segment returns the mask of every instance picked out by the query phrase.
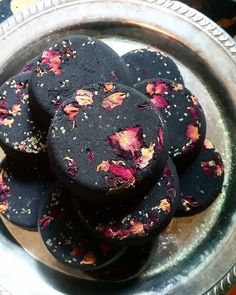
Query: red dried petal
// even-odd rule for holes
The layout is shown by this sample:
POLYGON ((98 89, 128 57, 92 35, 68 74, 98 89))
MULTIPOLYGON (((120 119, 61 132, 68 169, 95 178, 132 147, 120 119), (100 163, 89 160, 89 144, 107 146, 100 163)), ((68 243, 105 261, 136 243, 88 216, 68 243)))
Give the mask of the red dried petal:
POLYGON ((200 105, 198 100, 196 96, 195 95, 191 95, 190 97, 192 101, 194 104, 195 105, 199 106, 200 105))
POLYGON ((7 117, 9 115, 9 111, 8 111, 6 103, 6 97, 4 96, 5 97, 1 97, 0 102, 0 125, 2 125, 4 121, 7 117))
POLYGON ((85 254, 84 253, 84 257, 83 259, 80 263, 80 264, 91 265, 96 265, 96 257, 94 253, 90 252, 89 252, 85 254))
POLYGON ((206 139, 204 141, 204 147, 207 149, 214 149, 214 145, 213 144, 210 140, 206 139))
POLYGON ((102 227, 104 226, 100 226, 96 227, 96 230, 102 233, 105 237, 110 238, 114 238, 116 237, 122 240, 130 235, 129 231, 125 229, 116 229, 118 228, 111 226, 110 228, 102 227))
POLYGON ((151 145, 147 148, 142 148, 141 151, 141 156, 134 160, 135 167, 141 169, 145 168, 153 158, 154 152, 155 152, 154 149, 155 145, 153 144, 149 144, 151 145))
POLYGON ((146 93, 152 96, 152 95, 156 94, 157 95, 162 95, 167 92, 168 92, 168 85, 164 82, 160 80, 159 80, 155 82, 148 82, 148 84, 146 86, 146 93))
POLYGON ((96 170, 97 172, 101 171, 106 172, 110 169, 109 168, 110 165, 108 161, 102 161, 98 166, 97 164, 96 170))
POLYGON ((162 109, 167 107, 168 105, 168 103, 164 97, 160 95, 153 95, 151 99, 152 102, 155 106, 156 107, 159 109, 162 109))
POLYGON ((127 93, 119 92, 115 92, 117 93, 112 94, 105 98, 104 99, 101 105, 106 110, 110 111, 114 108, 119 106, 122 105, 122 104, 124 100, 127 96, 127 93))
POLYGON ((143 137, 142 128, 140 127, 128 127, 130 128, 125 128, 125 130, 123 131, 117 132, 113 135, 109 136, 108 139, 109 143, 116 153, 122 156, 126 156, 128 155, 124 155, 123 151, 129 152, 128 157, 130 153, 132 157, 134 157, 136 152, 141 148, 143 141, 143 137))
POLYGON ((72 122, 73 124, 73 128, 75 124, 75 118, 78 114, 80 110, 79 108, 72 105, 73 104, 69 104, 65 106, 63 110, 66 115, 70 117, 69 118, 72 122))
POLYGON ((61 67, 62 55, 60 52, 53 50, 47 50, 43 52, 42 57, 40 62, 43 64, 46 64, 50 67, 48 68, 56 74, 54 75, 60 75, 61 73, 61 67))
POLYGON ((94 161, 95 157, 95 155, 94 151, 92 151, 88 149, 87 152, 87 159, 90 163, 94 161))
POLYGON ((104 92, 108 92, 114 89, 114 87, 115 87, 113 83, 105 83, 104 82, 103 87, 104 92))
POLYGON ((0 202, 3 202, 10 197, 10 187, 5 184, 3 174, 3 169, 0 173, 0 202))
POLYGON ((11 107, 11 113, 14 115, 16 115, 20 113, 21 111, 21 105, 19 104, 13 104, 11 107))
POLYGON ((76 175, 78 171, 78 167, 76 163, 72 158, 66 157, 62 160, 68 161, 67 162, 69 174, 72 176, 75 176, 76 175))
POLYGON ((187 108, 189 109, 189 112, 191 116, 194 120, 199 118, 199 116, 196 110, 194 109, 196 108, 191 107, 187 108))
POLYGON ((183 84, 177 83, 172 83, 171 85, 173 90, 175 91, 182 90, 183 90, 184 87, 183 84))
POLYGON ((152 210, 161 210, 161 211, 170 213, 171 211, 171 205, 167 198, 161 200, 159 205, 152 208, 152 210))
POLYGON ((132 225, 130 229, 129 230, 132 234, 133 235, 137 235, 141 236, 145 234, 144 224, 142 222, 138 221, 134 221, 133 223, 132 221, 132 225))
POLYGON ((224 172, 224 168, 222 163, 221 162, 218 158, 216 158, 208 162, 201 162, 201 166, 203 170, 205 173, 210 175, 214 177, 218 177, 222 176, 224 172))
POLYGON ((88 106, 93 104, 93 93, 89 91, 81 89, 80 89, 76 91, 75 100, 76 101, 77 101, 80 106, 88 106))
POLYGON ((159 127, 157 131, 157 143, 155 147, 155 151, 158 153, 160 153, 163 149, 164 141, 163 134, 164 136, 163 132, 163 128, 161 127, 159 127))
POLYGON ((125 180, 120 177, 114 176, 107 176, 106 175, 105 180, 107 187, 109 187, 109 191, 110 193, 115 192, 121 192, 131 187, 135 184, 136 180, 137 179, 133 178, 129 180, 125 180))
POLYGON ((135 172, 133 168, 127 168, 119 164, 110 163, 108 171, 118 177, 120 177, 124 180, 130 180, 134 178, 135 176, 135 172))
POLYGON ((51 222, 52 221, 54 220, 54 217, 50 216, 45 216, 41 218, 39 224, 40 224, 40 228, 43 229, 45 229, 51 222))
POLYGON ((181 201, 183 206, 184 206, 186 212, 187 211, 188 211, 192 209, 193 208, 198 207, 198 205, 196 201, 194 201, 192 196, 189 196, 187 195, 183 197, 181 201))
POLYGON ((190 124, 187 126, 186 137, 191 139, 193 143, 199 140, 200 136, 198 127, 193 126, 195 125, 190 124))

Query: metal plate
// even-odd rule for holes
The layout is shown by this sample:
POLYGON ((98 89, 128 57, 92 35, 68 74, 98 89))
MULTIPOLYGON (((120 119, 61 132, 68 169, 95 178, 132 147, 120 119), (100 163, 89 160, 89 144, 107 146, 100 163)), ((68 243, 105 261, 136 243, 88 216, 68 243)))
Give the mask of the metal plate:
POLYGON ((223 294, 234 280, 236 256, 235 246, 236 240, 236 198, 235 194, 236 182, 235 166, 236 128, 235 120, 236 114, 236 49, 234 41, 214 23, 200 13, 177 1, 159 0, 126 0, 96 0, 78 1, 52 0, 39 2, 38 7, 33 7, 24 13, 9 19, 0 26, 0 83, 4 81, 19 70, 27 60, 37 55, 49 43, 59 37, 77 33, 91 35, 102 39, 121 54, 135 48, 152 47, 160 49, 173 57, 179 65, 187 86, 199 99, 205 111, 207 120, 207 135, 213 141, 223 157, 226 170, 223 193, 213 205, 205 211, 193 217, 174 219, 170 226, 160 235, 154 247, 155 254, 147 270, 136 280, 129 283, 116 285, 102 284, 75 270, 64 266, 54 260, 45 249, 37 233, 28 232, 10 224, 4 220, 6 226, 22 247, 17 246, 3 230, 0 237, 0 255, 1 259, 0 282, 11 294, 98 294, 98 285, 100 294, 183 294, 199 295, 210 290, 207 294, 223 294), (77 277, 76 281, 71 281, 70 277, 77 277))

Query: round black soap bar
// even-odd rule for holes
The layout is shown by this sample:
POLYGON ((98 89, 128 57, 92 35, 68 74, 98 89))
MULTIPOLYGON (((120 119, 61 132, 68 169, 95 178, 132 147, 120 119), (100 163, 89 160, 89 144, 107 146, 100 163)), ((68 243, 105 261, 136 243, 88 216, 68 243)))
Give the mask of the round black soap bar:
POLYGON ((1 168, 0 177, 0 211, 4 217, 5 217, 11 222, 22 227, 29 229, 36 229, 40 204, 40 202, 44 199, 46 191, 53 177, 47 172, 48 168, 43 171, 36 166, 27 169, 25 166, 16 164, 15 162, 8 158, 7 158, 1 163, 0 170, 1 168))
POLYGON ((122 56, 123 59, 129 71, 132 78, 132 83, 135 84, 143 80, 147 79, 151 79, 156 77, 169 79, 174 81, 178 83, 184 83, 180 72, 177 66, 173 60, 162 52, 155 51, 148 49, 138 49, 129 52, 122 56))
POLYGON ((25 64, 22 69, 21 72, 32 72, 32 71, 35 67, 38 61, 39 57, 38 56, 33 58, 25 64))
MULTIPOLYGON (((93 271, 87 272, 87 275, 97 280, 111 283, 114 282, 124 282, 132 280, 136 278, 142 274, 146 269, 151 261, 154 248, 152 241, 143 245, 129 247, 121 257, 114 262, 107 266, 102 269, 97 270, 93 271), (128 262, 128 267, 127 265, 128 262)), ((118 292, 118 287, 116 284, 116 292, 118 292)))
POLYGON ((110 206, 93 206, 83 202, 73 196, 73 201, 79 217, 85 224, 89 230, 102 240, 106 240, 113 245, 122 245, 124 246, 140 244, 155 236, 167 226, 175 212, 175 200, 177 197, 179 190, 178 176, 174 165, 171 159, 169 159, 168 163, 165 167, 162 176, 155 185, 145 196, 141 195, 137 195, 135 199, 110 206))
POLYGON ((118 198, 128 198, 133 191, 136 196, 136 189, 149 189, 150 185, 160 176, 167 160, 169 146, 166 128, 158 110, 152 107, 148 110, 139 106, 148 103, 145 96, 131 88, 120 84, 102 83, 89 86, 83 89, 79 89, 72 98, 63 103, 53 119, 49 130, 48 141, 48 151, 52 169, 62 182, 66 184, 72 193, 88 201, 112 201, 118 198))
POLYGON ((160 112, 167 126, 170 143, 170 149, 169 153, 177 166, 178 169, 182 169, 188 165, 198 154, 204 141, 206 133, 206 122, 203 110, 197 98, 189 90, 179 83, 177 84, 169 80, 163 79, 154 79, 150 80, 146 80, 135 85, 135 89, 146 95, 149 99, 150 105, 155 106, 160 112))
POLYGON ((112 247, 105 242, 98 241, 91 237, 84 231, 83 227, 80 227, 77 220, 74 216, 67 190, 63 186, 58 184, 52 191, 47 193, 45 200, 42 205, 39 215, 38 224, 38 229, 41 235, 42 239, 50 253, 58 260, 66 264, 73 266, 82 270, 94 270, 105 266, 119 258, 124 252, 126 248, 119 248, 119 249, 112 247))
POLYGON ((128 71, 122 59, 108 46, 103 42, 97 39, 91 37, 78 35, 64 38, 56 41, 44 50, 38 61, 36 66, 32 73, 30 88, 30 94, 32 97, 32 108, 39 122, 46 127, 50 124, 51 119, 61 103, 70 97, 77 89, 96 82, 108 82, 112 81, 131 85, 128 71))
POLYGON ((178 204, 176 214, 176 216, 185 216, 192 215, 201 211, 202 211, 214 202, 214 201, 221 192, 224 178, 224 168, 222 160, 220 155, 215 149, 213 145, 207 138, 204 142, 201 152, 191 165, 182 173, 180 175, 180 192, 177 204, 178 204))
POLYGON ((0 144, 6 154, 16 160, 37 161, 44 159, 46 159, 46 132, 39 129, 32 116, 29 105, 28 82, 30 77, 30 73, 21 73, 11 78, 0 87, 0 144))

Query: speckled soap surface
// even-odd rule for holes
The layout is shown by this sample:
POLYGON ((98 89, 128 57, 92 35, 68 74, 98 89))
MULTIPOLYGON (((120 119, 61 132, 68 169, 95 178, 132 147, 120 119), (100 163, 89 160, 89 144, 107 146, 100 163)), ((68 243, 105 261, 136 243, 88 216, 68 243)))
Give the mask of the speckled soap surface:
POLYGON ((204 112, 196 96, 180 83, 176 83, 170 80, 164 79, 153 79, 149 80, 145 80, 136 84, 135 89, 146 95, 149 100, 151 105, 156 107, 160 112, 167 126, 170 140, 170 148, 169 153, 179 169, 183 169, 185 167, 196 157, 200 150, 206 134, 206 122, 204 112))
POLYGON ((146 240, 154 237, 168 225, 175 212, 177 199, 179 192, 179 182, 177 173, 174 165, 171 159, 169 159, 165 167, 160 179, 157 179, 156 184, 151 188, 147 194, 137 194, 135 199, 114 204, 111 206, 101 206, 89 205, 88 203, 80 202, 75 196, 73 199, 78 215, 86 225, 88 229, 101 239, 104 239, 115 245, 131 245, 142 244, 146 242, 146 240))
POLYGON ((130 197, 133 188, 147 189, 161 174, 167 159, 169 145, 167 130, 158 110, 151 108, 147 109, 143 107, 147 102, 145 96, 131 88, 120 84, 102 83, 89 86, 83 89, 78 89, 73 98, 65 102, 56 114, 49 129, 48 144, 49 156, 52 168, 57 176, 67 185, 70 190, 80 198, 96 201, 110 201, 117 197, 130 197), (127 191, 129 195, 125 196, 127 191))
POLYGON ((130 85, 130 79, 129 74, 122 60, 115 51, 101 41, 95 38, 87 36, 78 35, 64 38, 56 41, 43 51, 35 67, 32 72, 30 87, 30 94, 32 97, 32 106, 34 113, 41 125, 48 127, 49 123, 55 112, 64 100, 68 99, 78 88, 97 82, 118 82, 130 85))
POLYGON ((4 151, 16 160, 34 160, 46 157, 46 131, 42 131, 37 125, 31 112, 29 102, 28 85, 30 77, 30 73, 20 73, 6 81, 0 88, 0 144, 4 151))

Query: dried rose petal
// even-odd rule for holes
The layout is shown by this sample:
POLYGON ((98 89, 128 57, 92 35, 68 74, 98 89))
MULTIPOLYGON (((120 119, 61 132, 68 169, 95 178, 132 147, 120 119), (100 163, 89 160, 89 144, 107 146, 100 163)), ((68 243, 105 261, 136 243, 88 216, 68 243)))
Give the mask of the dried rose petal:
POLYGON ((122 240, 122 239, 127 238, 130 234, 128 230, 124 229, 119 229, 112 226, 110 228, 106 228, 102 226, 98 226, 97 228, 96 226, 96 230, 102 233, 105 237, 109 238, 113 238, 117 237, 122 240))
POLYGON ((67 164, 69 168, 68 170, 70 175, 73 176, 75 176, 76 175, 78 171, 78 167, 76 163, 73 159, 69 157, 65 157, 63 160, 67 161, 67 164))
POLYGON ((47 50, 43 52, 41 60, 41 64, 46 64, 50 67, 48 68, 56 74, 54 75, 60 75, 61 73, 61 67, 62 55, 61 53, 54 50, 47 50))
POLYGON ((91 265, 96 265, 96 257, 94 253, 90 252, 85 254, 83 259, 80 263, 80 264, 91 265))
POLYGON ((151 209, 154 210, 161 210, 161 211, 170 213, 171 209, 171 205, 168 200, 169 199, 164 198, 166 199, 162 199, 159 205, 151 209))
POLYGON ((93 104, 93 93, 89 91, 81 89, 80 89, 76 91, 75 100, 76 101, 77 101, 80 106, 88 106, 93 104))
POLYGON ((194 201, 192 196, 189 196, 187 195, 183 197, 181 201, 183 206, 185 207, 185 211, 188 211, 193 208, 198 207, 198 203, 195 201, 194 201))
POLYGON ((167 107, 168 105, 168 103, 164 97, 160 95, 153 95, 151 99, 152 102, 155 106, 156 107, 159 109, 162 109, 167 107))
POLYGON ((98 166, 97 164, 96 170, 97 172, 101 171, 106 172, 110 169, 109 168, 110 165, 108 161, 102 161, 98 166))
POLYGON ((217 159, 215 159, 208 162, 201 162, 201 166, 204 172, 212 176, 216 177, 220 177, 224 173, 224 169, 223 164, 217 159))
POLYGON ((118 177, 120 177, 125 180, 130 180, 134 178, 135 174, 135 172, 133 168, 127 168, 119 164, 114 163, 110 163, 108 171, 118 177))
POLYGON ((146 167, 152 159, 154 154, 154 150, 155 144, 149 144, 151 145, 147 148, 142 148, 141 151, 141 156, 136 159, 135 159, 134 163, 136 168, 142 169, 146 167))
POLYGON ((106 176, 105 179, 107 187, 109 187, 109 192, 112 193, 120 192, 129 188, 135 185, 136 179, 134 178, 131 179, 126 181, 120 177, 112 176, 106 176))
POLYGON ((200 105, 198 100, 196 96, 195 95, 191 95, 190 97, 192 101, 194 104, 194 105, 198 105, 199 106, 200 105))
POLYGON ((119 92, 115 92, 117 93, 112 94, 105 98, 104 99, 101 105, 106 110, 110 111, 114 108, 118 106, 122 105, 122 104, 124 100, 127 96, 127 93, 119 92))
POLYGON ((200 136, 198 127, 196 127, 191 124, 190 124, 187 126, 186 137, 191 139, 193 143, 199 140, 200 136))
POLYGON ((184 87, 183 84, 177 83, 172 83, 171 85, 174 91, 183 90, 184 87))
POLYGON ((104 92, 108 92, 114 89, 114 87, 115 87, 113 83, 105 83, 104 82, 103 87, 104 92))
POLYGON ((210 140, 206 139, 204 141, 204 147, 207 149, 214 149, 214 145, 213 144, 210 140))
POLYGON ((160 153, 163 149, 164 140, 163 135, 163 128, 161 127, 159 127, 157 131, 157 143, 155 147, 155 151, 158 153, 160 153))
POLYGON ((196 110, 194 109, 196 108, 190 107, 188 109, 191 116, 194 120, 199 118, 199 116, 196 110))
POLYGON ((142 222, 138 221, 135 221, 131 223, 132 225, 130 229, 128 230, 134 235, 144 235, 145 233, 144 224, 142 222))
POLYGON ((0 173, 0 202, 3 201, 5 201, 8 197, 9 199, 10 193, 10 187, 5 184, 3 174, 3 169, 0 173))
POLYGON ((14 123, 14 119, 12 118, 5 118, 2 122, 0 119, 1 125, 4 124, 2 125, 7 126, 11 128, 12 124, 14 123))
POLYGON ((19 104, 13 104, 11 107, 11 113, 14 115, 12 116, 19 115, 21 111, 21 105, 19 104))
POLYGON ((73 124, 73 128, 75 124, 75 118, 78 114, 80 110, 79 108, 72 105, 73 104, 69 104, 65 106, 63 110, 65 114, 69 116, 69 118, 72 122, 73 124))
POLYGON ((94 151, 92 151, 88 149, 87 152, 87 159, 90 163, 94 161, 95 155, 94 151))
POLYGON ((148 84, 146 86, 146 93, 152 96, 154 94, 158 95, 162 95, 168 91, 168 87, 166 83, 162 81, 159 80, 155 82, 148 82, 148 84))
POLYGON ((17 89, 21 89, 19 90, 25 89, 27 84, 29 83, 22 81, 17 83, 13 86, 17 89))
POLYGON ((50 216, 45 216, 41 218, 39 222, 40 226, 41 229, 45 229, 51 222, 52 221, 54 220, 54 217, 50 216))
POLYGON ((142 127, 130 127, 129 128, 125 128, 125 130, 118 132, 115 133, 115 134, 108 137, 108 140, 111 146, 114 150, 117 153, 123 156, 124 154, 121 152, 124 151, 131 153, 131 156, 134 157, 136 152, 141 148, 143 141, 142 127))

